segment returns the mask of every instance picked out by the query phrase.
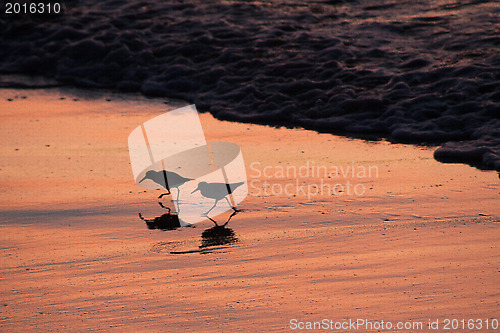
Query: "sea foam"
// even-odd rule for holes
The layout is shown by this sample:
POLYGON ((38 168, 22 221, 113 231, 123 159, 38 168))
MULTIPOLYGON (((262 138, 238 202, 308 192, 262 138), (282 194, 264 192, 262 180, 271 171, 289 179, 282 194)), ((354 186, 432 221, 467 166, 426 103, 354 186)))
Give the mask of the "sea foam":
POLYGON ((196 104, 201 112, 210 112, 219 119, 306 128, 319 131, 366 138, 385 138, 394 142, 441 145, 434 157, 442 162, 463 162, 482 168, 500 170, 500 9, 496 1, 450 1, 390 2, 379 0, 338 1, 322 0, 307 4, 290 1, 274 1, 257 4, 245 1, 157 1, 89 0, 81 1, 61 15, 42 17, 30 15, 3 15, 0 19, 0 72, 5 81, 9 74, 42 75, 67 85, 142 93, 147 95, 182 99, 196 104))

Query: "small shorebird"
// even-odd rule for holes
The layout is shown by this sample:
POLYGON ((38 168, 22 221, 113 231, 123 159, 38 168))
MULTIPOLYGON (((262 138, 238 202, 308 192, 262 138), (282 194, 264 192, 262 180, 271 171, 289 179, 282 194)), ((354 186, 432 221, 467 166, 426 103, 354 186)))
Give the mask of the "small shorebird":
POLYGON ((232 209, 236 212, 239 211, 235 207, 234 208, 227 197, 227 196, 232 193, 235 189, 244 184, 244 182, 232 183, 233 184, 221 183, 208 183, 203 181, 199 183, 197 188, 191 192, 194 193, 199 190, 203 197, 215 199, 215 204, 204 214, 207 215, 216 206, 219 200, 226 199, 232 209))
POLYGON ((140 182, 145 181, 143 180, 149 179, 161 186, 165 188, 168 192, 160 195, 159 198, 164 197, 162 196, 171 194, 170 188, 176 188, 178 192, 176 201, 178 202, 180 191, 178 187, 189 181, 194 179, 186 178, 174 172, 164 170, 160 171, 148 170, 144 177, 140 182))

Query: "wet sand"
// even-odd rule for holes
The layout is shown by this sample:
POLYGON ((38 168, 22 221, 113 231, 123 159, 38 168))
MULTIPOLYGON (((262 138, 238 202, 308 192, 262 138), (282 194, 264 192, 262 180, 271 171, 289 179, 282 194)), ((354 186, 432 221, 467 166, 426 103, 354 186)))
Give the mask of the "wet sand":
POLYGON ((199 249, 202 231, 214 225, 208 221, 174 231, 148 230, 137 214, 150 218, 164 213, 155 201, 159 192, 142 190, 134 184, 127 149, 127 134, 140 123, 179 104, 155 100, 107 95, 83 97, 81 92, 1 90, 0 94, 2 155, 0 204, 1 284, 0 325, 2 331, 125 331, 287 331, 293 318, 303 321, 366 319, 374 321, 423 321, 439 319, 499 318, 499 225, 500 219, 498 175, 458 164, 440 164, 434 160, 432 148, 355 140, 307 131, 224 122, 202 113, 201 119, 208 141, 231 141, 241 146, 247 169, 250 194, 230 223, 240 242, 185 254, 170 254, 199 249), (312 174, 313 166, 370 168, 378 172, 366 177, 330 174, 331 178, 312 174), (327 185, 346 185, 347 181, 364 189, 363 195, 326 192, 327 185), (287 186, 293 192, 302 185, 317 193, 272 194, 287 186), (302 170, 306 177, 281 176, 279 172, 279 170, 302 170))

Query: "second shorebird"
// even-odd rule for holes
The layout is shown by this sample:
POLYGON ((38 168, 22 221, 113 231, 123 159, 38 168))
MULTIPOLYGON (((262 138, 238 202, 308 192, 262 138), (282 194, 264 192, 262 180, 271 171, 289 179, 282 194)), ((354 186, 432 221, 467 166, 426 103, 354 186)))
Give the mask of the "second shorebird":
POLYGON ((197 188, 191 192, 194 193, 199 190, 202 196, 208 198, 215 199, 215 203, 205 214, 205 216, 209 214, 211 210, 215 208, 219 200, 226 199, 232 209, 236 212, 239 211, 234 207, 232 205, 227 197, 229 194, 233 193, 235 189, 244 184, 246 182, 241 182, 229 184, 225 183, 208 183, 203 181, 199 183, 197 188))

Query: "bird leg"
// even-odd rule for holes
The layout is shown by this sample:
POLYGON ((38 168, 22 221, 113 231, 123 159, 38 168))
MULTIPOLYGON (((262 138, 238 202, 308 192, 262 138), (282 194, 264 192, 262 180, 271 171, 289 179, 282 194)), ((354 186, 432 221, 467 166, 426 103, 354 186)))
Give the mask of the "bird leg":
POLYGON ((207 216, 208 219, 212 221, 215 225, 217 228, 219 226, 216 221, 211 218, 207 216))
MULTIPOLYGON (((229 217, 226 222, 221 226, 224 228, 230 222, 231 218, 239 212, 242 210, 234 209, 236 208, 232 207, 234 211, 233 212, 229 217)), ((214 223, 217 227, 219 226, 217 222, 213 219, 207 216, 206 217, 214 223)))
POLYGON ((178 193, 177 194, 176 200, 178 203, 180 193, 180 189, 178 187, 177 189, 178 193))
MULTIPOLYGON (((230 222, 231 218, 239 212, 241 211, 239 210, 235 210, 229 217, 226 222, 222 225, 223 228, 227 226, 226 225, 230 222)), ((213 219, 207 216, 208 219, 212 221, 215 225, 215 226, 219 227, 218 223, 213 219)))
MULTIPOLYGON (((174 200, 177 204, 177 213, 180 213, 180 209, 179 198, 180 191, 177 187, 177 191, 178 191, 176 199, 172 199, 173 202, 174 200)), ((169 195, 165 193, 165 194, 160 195, 159 198, 160 198, 165 195, 169 195)), ((162 207, 164 207, 160 202, 159 202, 162 207)))
POLYGON ((227 195, 225 198, 227 201, 229 205, 234 211, 235 213, 241 211, 237 209, 233 206, 232 205, 228 198, 227 199, 227 195))
POLYGON ((168 189, 166 190, 169 192, 161 194, 158 198, 161 198, 166 195, 170 195, 171 193, 172 192, 168 189))
POLYGON ((229 217, 227 221, 223 224, 223 227, 225 227, 229 222, 233 216, 237 214, 240 210, 235 210, 229 217))
POLYGON ((164 206, 162 202, 160 201, 157 203, 163 208, 167 210, 168 210, 168 214, 170 214, 171 210, 171 208, 164 206))
POLYGON ((216 200, 213 206, 205 213, 204 214, 204 215, 208 215, 215 207, 217 204, 218 200, 216 200))

